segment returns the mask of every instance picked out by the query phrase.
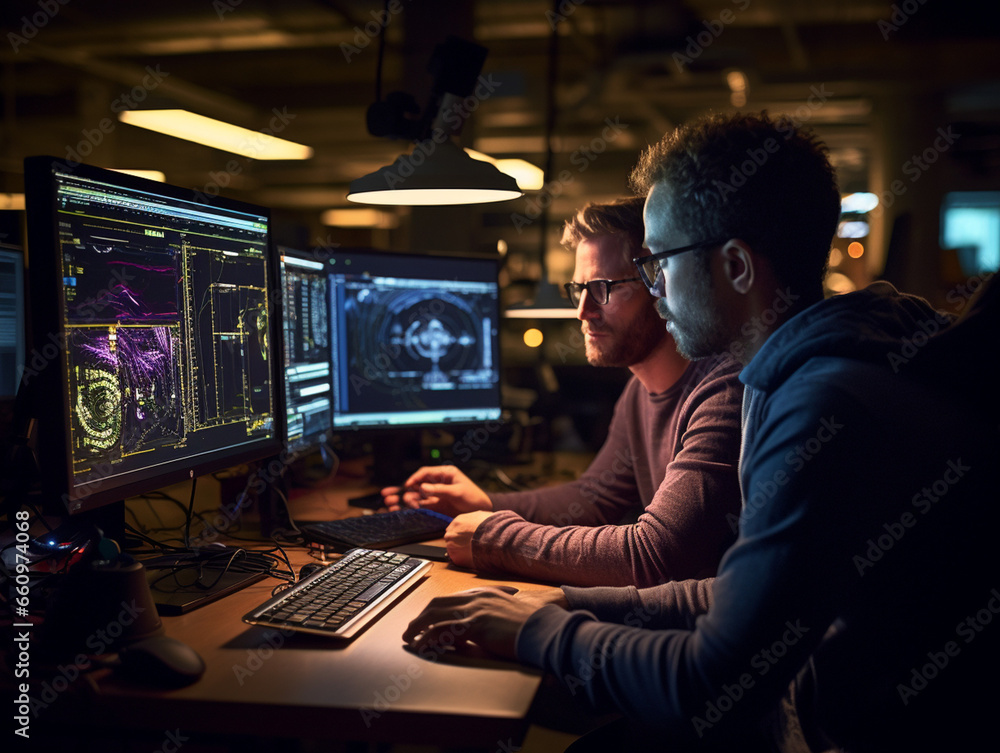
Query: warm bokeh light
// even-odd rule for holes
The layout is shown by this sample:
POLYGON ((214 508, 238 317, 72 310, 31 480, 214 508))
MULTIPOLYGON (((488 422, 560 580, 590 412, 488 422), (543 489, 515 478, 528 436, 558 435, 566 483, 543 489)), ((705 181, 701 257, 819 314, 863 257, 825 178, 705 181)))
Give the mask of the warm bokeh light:
POLYGON ((837 295, 852 292, 858 288, 850 278, 843 274, 838 272, 832 272, 827 277, 825 283, 827 289, 837 295))
POLYGON ((397 227, 399 223, 397 215, 393 212, 369 208, 347 209, 339 208, 324 211, 321 216, 321 223, 326 226, 346 228, 366 228, 389 229, 397 227))
POLYGON ((857 259, 862 257, 864 253, 864 246, 859 242, 854 242, 850 243, 847 250, 848 254, 851 258, 857 259))
POLYGON ((25 210, 25 195, 22 193, 0 193, 0 210, 25 210))
POLYGON ((503 239, 499 239, 497 242, 497 249, 498 253, 502 256, 506 254, 508 250, 508 246, 507 242, 503 239))
POLYGON ((134 176, 139 177, 158 182, 166 182, 166 175, 161 171, 153 170, 131 169, 112 169, 113 171, 134 176))
POLYGON ((843 254, 841 250, 837 248, 832 248, 830 253, 829 262, 829 267, 834 268, 840 265, 843 261, 843 254))
POLYGON ((268 133, 244 128, 180 109, 158 110, 127 110, 119 113, 119 120, 125 123, 258 160, 304 160, 313 157, 313 148, 276 137, 268 133))
POLYGON ((536 328, 530 328, 523 334, 523 341, 528 347, 535 348, 539 347, 542 343, 544 338, 542 332, 536 328))

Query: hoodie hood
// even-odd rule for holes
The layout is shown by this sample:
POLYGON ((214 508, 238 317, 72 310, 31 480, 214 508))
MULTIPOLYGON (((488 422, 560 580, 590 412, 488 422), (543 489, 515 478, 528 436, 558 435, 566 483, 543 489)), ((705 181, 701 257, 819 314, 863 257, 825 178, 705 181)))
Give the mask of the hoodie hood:
POLYGON ((946 328, 953 318, 950 314, 937 311, 923 298, 901 293, 888 282, 877 282, 860 291, 839 295, 816 303, 795 315, 773 332, 750 363, 741 372, 740 379, 751 388, 772 391, 810 359, 817 356, 846 358, 879 363, 894 369, 898 363, 905 362, 934 334, 946 328))

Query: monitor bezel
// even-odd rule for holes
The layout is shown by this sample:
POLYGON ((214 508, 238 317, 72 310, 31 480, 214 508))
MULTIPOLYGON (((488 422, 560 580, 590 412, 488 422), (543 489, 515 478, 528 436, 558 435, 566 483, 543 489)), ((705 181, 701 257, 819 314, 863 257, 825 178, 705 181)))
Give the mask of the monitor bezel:
POLYGON ((37 426, 36 450, 41 474, 43 506, 47 511, 80 514, 176 483, 279 454, 284 434, 284 401, 276 359, 271 358, 268 365, 273 416, 271 435, 232 449, 219 448, 206 457, 174 459, 153 472, 139 468, 119 477, 102 480, 99 486, 80 494, 72 482, 72 458, 68 425, 71 408, 69 392, 61 387, 68 367, 62 312, 65 305, 56 204, 56 171, 112 182, 128 189, 155 192, 171 198, 260 215, 268 220, 267 258, 269 325, 268 335, 272 343, 280 341, 281 291, 277 286, 279 274, 270 209, 230 197, 204 195, 198 191, 50 156, 32 156, 24 159, 27 225, 26 253, 28 276, 29 344, 47 361, 28 390, 30 408, 37 426), (44 408, 53 393, 58 395, 59 407, 55 412, 44 408))

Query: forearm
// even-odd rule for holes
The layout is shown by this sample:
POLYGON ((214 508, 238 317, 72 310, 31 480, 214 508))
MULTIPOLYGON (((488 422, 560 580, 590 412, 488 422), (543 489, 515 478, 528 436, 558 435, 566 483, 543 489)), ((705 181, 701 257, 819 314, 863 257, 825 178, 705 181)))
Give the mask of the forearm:
MULTIPOLYGON (((524 519, 539 524, 556 526, 577 525, 601 525, 608 522, 601 509, 608 507, 607 503, 599 506, 594 503, 595 491, 582 478, 575 481, 555 486, 510 493, 495 493, 490 495, 494 511, 511 510, 524 519)), ((619 505, 612 503, 615 508, 619 505)))
POLYGON ((622 587, 586 587, 562 586, 570 610, 585 610, 595 615, 599 620, 631 626, 639 626, 654 629, 693 629, 697 617, 707 612, 712 604, 712 592, 713 578, 698 580, 674 581, 650 588, 622 587))
POLYGON ((472 544, 472 556, 475 569, 511 573, 561 584, 592 586, 651 586, 673 580, 714 576, 721 555, 735 538, 733 523, 739 514, 739 492, 734 468, 686 457, 672 463, 653 501, 635 524, 626 526, 544 526, 523 520, 513 512, 495 513, 477 527, 472 544))

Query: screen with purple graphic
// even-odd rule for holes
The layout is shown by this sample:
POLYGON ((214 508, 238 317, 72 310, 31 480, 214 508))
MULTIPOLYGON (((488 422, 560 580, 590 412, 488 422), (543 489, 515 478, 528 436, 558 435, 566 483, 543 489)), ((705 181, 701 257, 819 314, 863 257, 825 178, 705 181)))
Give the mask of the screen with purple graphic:
POLYGON ((191 473, 198 475, 276 450, 279 434, 273 342, 275 275, 267 209, 220 197, 198 197, 195 192, 100 169, 41 157, 25 161, 34 342, 43 351, 47 342, 59 343, 59 353, 36 377, 56 391, 39 404, 47 457, 65 460, 66 475, 53 490, 61 492, 71 512, 144 490, 151 490, 191 473))

